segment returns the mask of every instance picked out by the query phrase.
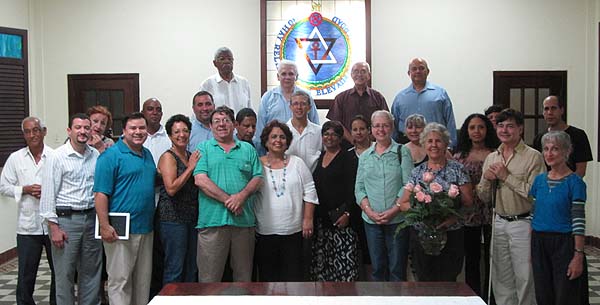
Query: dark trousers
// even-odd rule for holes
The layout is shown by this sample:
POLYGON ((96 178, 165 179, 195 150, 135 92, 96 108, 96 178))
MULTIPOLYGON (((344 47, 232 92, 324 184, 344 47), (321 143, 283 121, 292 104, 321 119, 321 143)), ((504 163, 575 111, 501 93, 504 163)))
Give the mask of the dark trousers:
POLYGON ((568 266, 574 255, 574 239, 571 233, 554 233, 540 232, 532 231, 531 244, 532 266, 534 279, 536 300, 538 304, 551 305, 558 304, 562 305, 577 304, 589 304, 587 261, 584 256, 583 265, 583 273, 577 278, 573 280, 568 280, 567 273, 568 266))
MULTIPOLYGON (((161 242, 160 231, 161 230, 155 229, 153 236, 152 266, 152 273, 150 281, 150 293, 149 298, 150 300, 159 293, 163 286, 164 268, 164 256, 165 258, 164 249, 161 242)), ((158 215, 158 212, 155 212, 154 219, 154 228, 158 228, 160 227, 160 223, 158 215)), ((182 251, 186 251, 183 248, 182 251)))
POLYGON ((491 230, 491 225, 485 225, 481 226, 464 226, 464 241, 465 263, 465 281, 473 290, 477 294, 482 297, 487 297, 487 290, 489 271, 489 258, 491 230), (484 278, 482 282, 481 278, 481 238, 483 235, 484 249, 484 271, 483 269, 484 278))
POLYGON ((264 282, 287 282, 302 281, 303 276, 302 265, 302 256, 303 244, 301 232, 290 235, 266 235, 256 234, 256 247, 255 254, 258 266, 259 281, 264 282))
POLYGON ((51 271, 51 279, 50 304, 55 305, 56 301, 54 267, 52 259, 50 238, 46 235, 25 235, 17 234, 18 275, 16 298, 19 305, 25 305, 36 304, 33 298, 33 294, 40 260, 43 248, 45 249, 47 258, 51 271))
POLYGON ((414 266, 416 270, 418 281, 425 282, 445 281, 446 282, 455 282, 458 275, 462 270, 464 255, 464 244, 463 246, 464 237, 463 228, 460 229, 447 231, 447 241, 445 246, 440 255, 436 256, 428 255, 424 253, 423 249, 418 240, 416 229, 411 228, 411 252, 414 266))

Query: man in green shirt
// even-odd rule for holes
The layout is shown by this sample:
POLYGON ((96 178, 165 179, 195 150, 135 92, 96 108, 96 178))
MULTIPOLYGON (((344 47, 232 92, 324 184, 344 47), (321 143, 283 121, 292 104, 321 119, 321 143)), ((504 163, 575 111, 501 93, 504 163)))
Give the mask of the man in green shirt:
POLYGON ((254 249, 255 221, 255 216, 253 212, 253 194, 258 190, 262 182, 262 167, 255 149, 248 143, 234 139, 233 133, 234 127, 234 115, 232 110, 225 106, 220 106, 213 111, 210 118, 210 125, 214 138, 201 143, 198 146, 201 156, 194 171, 195 184, 200 188, 199 196, 198 239, 197 262, 200 282, 216 282, 221 281, 226 259, 230 253, 233 272, 233 281, 251 282, 252 265, 254 249))

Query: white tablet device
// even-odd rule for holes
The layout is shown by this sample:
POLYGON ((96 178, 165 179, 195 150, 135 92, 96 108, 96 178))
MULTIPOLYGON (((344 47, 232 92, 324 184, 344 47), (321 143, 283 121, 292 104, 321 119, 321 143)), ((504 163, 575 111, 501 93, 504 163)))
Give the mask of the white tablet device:
MULTIPOLYGON (((130 213, 110 212, 109 215, 109 223, 116 231, 120 240, 129 240, 130 224, 130 213)), ((96 214, 95 231, 95 239, 101 239, 99 224, 98 218, 96 214)))

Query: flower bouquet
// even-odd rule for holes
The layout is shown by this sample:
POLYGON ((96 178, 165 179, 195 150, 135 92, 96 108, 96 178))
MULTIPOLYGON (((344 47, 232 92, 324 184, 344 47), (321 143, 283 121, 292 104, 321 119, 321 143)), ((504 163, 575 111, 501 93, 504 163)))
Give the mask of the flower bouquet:
POLYGON ((432 182, 435 178, 434 174, 430 172, 425 172, 421 181, 416 185, 409 183, 404 186, 405 191, 410 191, 410 209, 403 213, 406 221, 398 228, 400 229, 413 225, 418 232, 418 239, 426 254, 431 255, 439 255, 443 249, 447 240, 446 229, 437 227, 451 216, 460 216, 458 211, 460 190, 457 185, 451 184, 446 192, 442 185, 436 182, 432 182))

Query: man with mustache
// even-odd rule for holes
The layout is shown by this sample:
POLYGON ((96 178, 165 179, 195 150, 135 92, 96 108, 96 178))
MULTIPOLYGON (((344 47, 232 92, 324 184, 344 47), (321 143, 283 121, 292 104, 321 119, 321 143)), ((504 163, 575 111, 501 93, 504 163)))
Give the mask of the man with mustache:
POLYGON ((96 161, 99 155, 98 151, 87 144, 91 134, 91 121, 86 114, 79 113, 71 116, 69 125, 67 129, 68 141, 57 149, 49 159, 42 178, 43 190, 40 201, 40 215, 48 225, 52 244, 52 251, 55 270, 57 304, 71 305, 75 303, 74 289, 75 271, 78 275, 78 304, 100 304, 99 292, 101 277, 102 248, 101 241, 96 239, 94 235, 95 221, 95 208, 93 190, 96 161))

